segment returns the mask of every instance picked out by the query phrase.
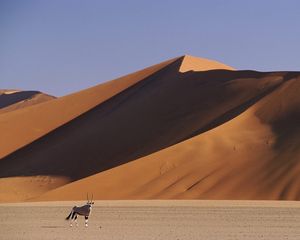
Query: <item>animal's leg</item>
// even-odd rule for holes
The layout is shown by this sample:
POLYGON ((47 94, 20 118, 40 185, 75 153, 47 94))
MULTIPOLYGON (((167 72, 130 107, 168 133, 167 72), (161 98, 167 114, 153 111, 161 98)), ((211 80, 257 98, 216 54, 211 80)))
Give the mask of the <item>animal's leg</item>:
POLYGON ((77 214, 74 212, 73 211, 71 218, 70 228, 71 227, 73 226, 73 224, 72 224, 74 220, 74 218, 77 214))
POLYGON ((85 227, 88 227, 88 216, 85 216, 85 227))
POLYGON ((78 226, 77 217, 78 215, 76 213, 75 217, 75 221, 77 227, 78 226))
POLYGON ((71 211, 70 216, 70 227, 72 227, 72 221, 73 213, 75 212, 71 211))
POLYGON ((72 209, 70 213, 66 218, 64 219, 69 220, 72 215, 73 211, 72 209))

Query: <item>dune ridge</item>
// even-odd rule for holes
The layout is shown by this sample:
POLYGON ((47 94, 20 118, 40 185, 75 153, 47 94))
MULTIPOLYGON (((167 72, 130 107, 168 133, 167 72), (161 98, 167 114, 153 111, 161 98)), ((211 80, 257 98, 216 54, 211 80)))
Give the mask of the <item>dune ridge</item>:
MULTIPOLYGON (((0 160, 0 189, 13 182, 16 191, 24 179, 28 182, 26 194, 12 194, 6 199, 0 195, 0 201, 19 200, 76 200, 86 197, 77 189, 93 192, 96 199, 247 199, 298 200, 300 195, 297 185, 299 169, 300 146, 299 131, 300 113, 299 113, 300 72, 273 72, 237 71, 226 65, 185 55, 159 65, 146 73, 142 71, 142 77, 133 77, 129 75, 130 86, 126 83, 116 90, 116 85, 110 86, 115 91, 102 101, 95 101, 95 96, 87 98, 94 101, 92 106, 82 108, 80 115, 73 117, 55 128, 49 130, 29 144, 15 150, 0 160), (46 179, 42 188, 38 186, 38 177, 46 179)), ((76 102, 85 100, 87 96, 80 91, 72 100, 76 102)), ((103 93, 108 90, 102 86, 96 93, 103 93)), ((71 103, 63 99, 66 107, 71 103)), ((126 80, 120 78, 119 84, 126 80)))

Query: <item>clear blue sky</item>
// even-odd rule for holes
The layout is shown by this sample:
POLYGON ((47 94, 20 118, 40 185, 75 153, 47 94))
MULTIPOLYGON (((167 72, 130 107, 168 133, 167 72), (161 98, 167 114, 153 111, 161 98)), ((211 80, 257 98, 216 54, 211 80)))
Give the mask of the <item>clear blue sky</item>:
POLYGON ((218 60, 239 69, 253 69, 263 71, 274 70, 300 70, 300 0, 194 0, 155 0, 149 1, 141 0, 99 1, 85 0, 0 0, 0 88, 14 88, 28 90, 40 90, 58 96, 65 95, 143 68, 167 59, 186 54, 218 60))

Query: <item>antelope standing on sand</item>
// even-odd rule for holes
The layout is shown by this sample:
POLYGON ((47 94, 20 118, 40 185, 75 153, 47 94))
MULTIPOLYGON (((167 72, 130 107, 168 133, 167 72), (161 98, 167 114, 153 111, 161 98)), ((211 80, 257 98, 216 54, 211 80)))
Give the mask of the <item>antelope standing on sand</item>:
POLYGON ((69 220, 71 217, 71 221, 70 226, 72 227, 73 220, 75 220, 76 226, 78 226, 77 219, 77 215, 80 215, 85 217, 85 226, 88 227, 88 220, 90 213, 91 215, 92 205, 94 204, 93 199, 93 194, 91 200, 89 200, 88 195, 87 193, 87 202, 85 205, 78 207, 79 206, 74 206, 71 211, 69 215, 66 218, 66 220, 69 220))

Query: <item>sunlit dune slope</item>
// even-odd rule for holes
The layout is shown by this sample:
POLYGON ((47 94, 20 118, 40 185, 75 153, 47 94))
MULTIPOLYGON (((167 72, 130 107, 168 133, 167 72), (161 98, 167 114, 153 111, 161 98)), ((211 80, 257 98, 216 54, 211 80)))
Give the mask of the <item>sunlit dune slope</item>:
POLYGON ((185 55, 182 61, 180 68, 179 67, 179 72, 183 72, 182 73, 190 71, 204 71, 216 69, 232 70, 236 70, 235 69, 229 66, 219 62, 211 60, 200 58, 188 55, 185 55))
POLYGON ((28 144, 67 122, 80 115, 127 88, 146 77, 162 68, 175 60, 176 59, 172 59, 128 75, 85 90, 34 106, 26 108, 0 115, 0 147, 0 158, 5 156, 28 144))

